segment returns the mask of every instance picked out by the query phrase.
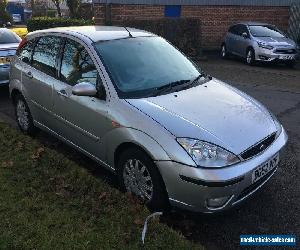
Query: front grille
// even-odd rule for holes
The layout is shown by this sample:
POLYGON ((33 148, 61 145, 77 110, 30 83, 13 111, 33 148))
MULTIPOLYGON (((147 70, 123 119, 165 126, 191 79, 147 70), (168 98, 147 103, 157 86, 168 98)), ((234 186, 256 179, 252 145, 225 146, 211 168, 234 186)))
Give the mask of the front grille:
POLYGON ((276 48, 275 53, 282 54, 295 54, 296 52, 296 50, 294 49, 277 49, 276 48))
POLYGON ((237 198, 236 200, 238 201, 239 200, 245 197, 255 190, 256 189, 261 185, 276 171, 277 167, 275 168, 259 180, 256 182, 252 184, 243 190, 237 198))
POLYGON ((241 154, 241 157, 245 160, 250 158, 262 152, 266 149, 274 142, 276 135, 276 133, 274 133, 267 137, 263 140, 245 151, 241 154))

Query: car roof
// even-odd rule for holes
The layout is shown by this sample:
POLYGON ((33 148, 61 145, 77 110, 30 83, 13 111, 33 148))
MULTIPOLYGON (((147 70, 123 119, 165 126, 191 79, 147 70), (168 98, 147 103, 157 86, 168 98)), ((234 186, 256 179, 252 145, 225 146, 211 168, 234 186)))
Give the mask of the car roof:
POLYGON ((29 33, 29 36, 34 36, 45 33, 58 33, 67 34, 75 36, 84 36, 85 38, 89 38, 92 42, 111 40, 120 39, 128 37, 131 35, 132 37, 151 36, 156 36, 149 32, 133 28, 129 28, 112 26, 74 26, 72 27, 62 27, 40 30, 29 33))
POLYGON ((243 22, 239 22, 233 25, 239 24, 248 25, 246 26, 257 25, 273 25, 271 24, 260 22, 249 21, 245 21, 243 22))

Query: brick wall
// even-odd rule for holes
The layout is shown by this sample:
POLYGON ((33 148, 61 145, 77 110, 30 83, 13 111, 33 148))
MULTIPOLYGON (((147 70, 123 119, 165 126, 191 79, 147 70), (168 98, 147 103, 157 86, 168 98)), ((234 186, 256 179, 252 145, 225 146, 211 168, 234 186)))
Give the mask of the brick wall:
MULTIPOLYGON (((279 7, 257 6, 182 6, 182 10, 181 17, 196 18, 201 20, 202 40, 202 48, 215 48, 219 47, 225 33, 230 25, 239 21, 255 21, 271 23, 276 25, 283 30, 287 30, 288 26, 289 12, 289 7, 279 7)), ((113 4, 111 7, 111 18, 113 23, 122 23, 122 20, 129 19, 158 19, 164 17, 164 6, 160 5, 125 5, 113 4)), ((104 24, 105 20, 105 6, 102 4, 96 4, 94 9, 95 13, 95 19, 97 24, 104 24)))

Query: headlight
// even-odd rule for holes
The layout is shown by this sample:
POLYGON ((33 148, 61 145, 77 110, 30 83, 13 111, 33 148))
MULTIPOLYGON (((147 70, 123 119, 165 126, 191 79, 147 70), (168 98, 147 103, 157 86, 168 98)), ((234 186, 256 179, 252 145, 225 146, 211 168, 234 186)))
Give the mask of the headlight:
POLYGON ((265 49, 272 50, 274 47, 265 43, 261 42, 257 42, 258 46, 265 49))
POLYGON ((183 147, 192 158, 198 166, 203 167, 222 167, 231 165, 236 163, 240 161, 237 156, 230 152, 220 147, 210 143, 203 141, 195 139, 187 138, 177 138, 178 143, 183 147))

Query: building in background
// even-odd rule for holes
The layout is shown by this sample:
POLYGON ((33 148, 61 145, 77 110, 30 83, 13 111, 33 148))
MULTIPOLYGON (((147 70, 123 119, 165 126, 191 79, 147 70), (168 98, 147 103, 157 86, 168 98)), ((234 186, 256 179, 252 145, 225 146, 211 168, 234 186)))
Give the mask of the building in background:
POLYGON ((214 48, 219 47, 225 33, 230 25, 239 21, 254 21, 270 23, 275 25, 285 31, 288 29, 289 17, 289 11, 291 4, 298 0, 93 0, 94 13, 97 24, 114 23, 120 23, 124 20, 129 19, 146 19, 177 18, 195 18, 201 20, 201 30, 199 27, 199 32, 201 32, 201 46, 204 48, 214 48))

